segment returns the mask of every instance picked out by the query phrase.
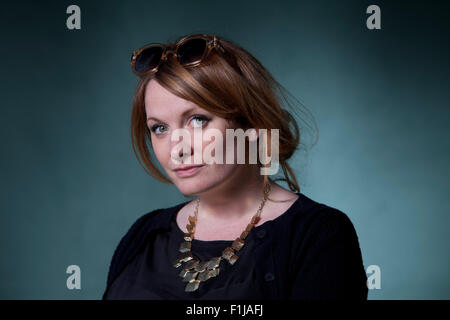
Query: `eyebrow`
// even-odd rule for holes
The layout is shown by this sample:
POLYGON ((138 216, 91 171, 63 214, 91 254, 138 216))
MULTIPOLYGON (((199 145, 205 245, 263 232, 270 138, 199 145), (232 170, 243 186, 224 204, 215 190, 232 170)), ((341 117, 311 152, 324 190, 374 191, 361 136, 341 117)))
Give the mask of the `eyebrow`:
MULTIPOLYGON (((181 115, 183 117, 184 117, 188 114, 197 109, 201 109, 201 108, 196 106, 196 107, 189 108, 189 109, 184 111, 181 115)), ((147 123, 149 120, 153 120, 157 122, 165 122, 155 117, 148 117, 147 119, 147 123)))

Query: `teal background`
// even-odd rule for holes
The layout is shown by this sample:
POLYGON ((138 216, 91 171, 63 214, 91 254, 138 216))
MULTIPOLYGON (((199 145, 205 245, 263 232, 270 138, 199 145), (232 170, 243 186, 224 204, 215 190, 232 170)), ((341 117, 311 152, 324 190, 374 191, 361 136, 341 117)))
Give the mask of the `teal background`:
POLYGON ((292 159, 303 193, 315 200, 342 210, 350 217, 358 233, 365 268, 377 264, 381 269, 381 290, 369 290, 369 299, 450 299, 448 234, 450 201, 449 192, 450 171, 449 84, 449 6, 447 2, 379 1, 208 1, 27 1, 3 3, 0 15, 2 48, 0 52, 1 80, 0 136, 2 145, 0 163, 0 232, 0 299, 100 299, 105 287, 109 263, 116 245, 134 221, 149 211, 181 202, 185 199, 174 187, 157 182, 147 175, 134 156, 130 139, 131 99, 138 79, 130 72, 129 61, 132 50, 148 42, 168 42, 190 32, 214 33, 231 39, 253 53, 283 85, 313 112, 319 128, 319 142, 305 156, 297 155, 292 159), (382 30, 366 29, 366 7, 371 4, 380 5, 382 30), (81 7, 81 30, 67 30, 66 9, 71 3, 81 7), (81 267, 81 290, 68 290, 66 269, 71 263, 81 267))

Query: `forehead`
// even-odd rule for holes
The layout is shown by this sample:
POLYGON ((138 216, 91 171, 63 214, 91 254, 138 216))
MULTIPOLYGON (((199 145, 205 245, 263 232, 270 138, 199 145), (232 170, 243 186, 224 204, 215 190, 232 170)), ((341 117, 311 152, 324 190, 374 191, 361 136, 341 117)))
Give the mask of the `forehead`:
POLYGON ((169 91, 163 87, 155 80, 151 80, 146 86, 145 95, 145 108, 147 116, 151 116, 155 117, 167 115, 175 115, 183 112, 188 109, 196 108, 200 108, 195 104, 187 100, 181 98, 173 94, 169 91))

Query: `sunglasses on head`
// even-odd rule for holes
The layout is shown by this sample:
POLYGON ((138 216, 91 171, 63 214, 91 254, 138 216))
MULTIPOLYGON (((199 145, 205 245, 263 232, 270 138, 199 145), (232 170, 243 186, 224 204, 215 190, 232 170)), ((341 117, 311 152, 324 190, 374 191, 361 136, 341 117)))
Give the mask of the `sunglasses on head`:
POLYGON ((205 34, 200 34, 196 35, 190 35, 182 38, 174 45, 168 45, 157 43, 148 44, 132 52, 131 65, 132 70, 137 76, 141 76, 145 74, 157 72, 159 67, 168 57, 171 52, 178 60, 180 64, 186 67, 189 66, 196 66, 200 64, 200 62, 208 56, 212 49, 217 48, 224 52, 224 50, 220 44, 219 40, 216 36, 205 34))

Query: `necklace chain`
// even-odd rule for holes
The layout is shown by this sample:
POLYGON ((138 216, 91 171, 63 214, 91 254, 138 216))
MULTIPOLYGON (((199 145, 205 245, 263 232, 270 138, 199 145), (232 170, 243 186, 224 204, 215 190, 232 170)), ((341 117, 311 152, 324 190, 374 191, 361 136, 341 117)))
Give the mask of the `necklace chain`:
POLYGON ((238 238, 235 239, 231 246, 225 248, 222 252, 221 256, 214 257, 207 261, 200 261, 194 258, 192 254, 192 241, 194 238, 200 200, 201 199, 197 198, 193 216, 188 217, 189 223, 185 226, 188 232, 184 234, 184 242, 182 242, 179 248, 180 255, 178 259, 174 261, 173 265, 176 269, 183 265, 181 272, 179 274, 183 282, 187 282, 185 289, 186 292, 193 292, 199 288, 200 283, 217 276, 220 270, 220 262, 225 259, 231 266, 237 261, 239 257, 236 253, 244 246, 246 238, 252 229, 259 221, 261 213, 270 191, 270 184, 267 184, 264 193, 263 199, 260 204, 256 213, 252 218, 250 222, 238 238))

